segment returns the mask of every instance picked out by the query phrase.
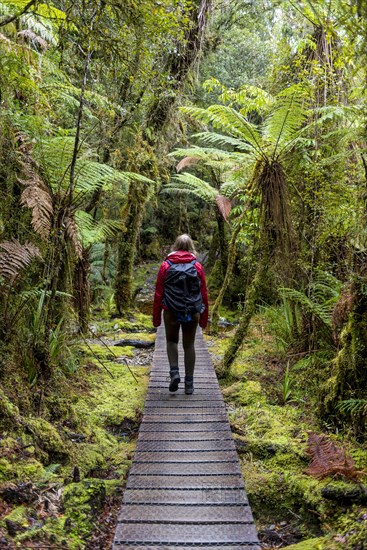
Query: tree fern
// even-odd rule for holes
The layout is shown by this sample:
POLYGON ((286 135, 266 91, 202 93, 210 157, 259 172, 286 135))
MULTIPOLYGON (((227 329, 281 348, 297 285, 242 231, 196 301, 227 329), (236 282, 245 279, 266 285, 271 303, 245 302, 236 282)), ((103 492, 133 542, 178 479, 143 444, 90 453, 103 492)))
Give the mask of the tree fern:
POLYGON ((250 153, 254 150, 253 146, 243 140, 230 136, 213 132, 206 131, 195 134, 192 137, 197 139, 202 142, 211 145, 225 147, 230 151, 234 150, 246 153, 250 153))
POLYGON ((91 215, 86 212, 80 210, 75 213, 75 218, 80 239, 84 247, 90 246, 92 244, 105 241, 109 238, 115 237, 118 232, 121 231, 121 223, 111 220, 106 220, 96 221, 91 215))
MULTIPOLYGON (((120 188, 123 192, 127 192, 130 181, 138 181, 149 184, 154 183, 150 179, 136 173, 128 172, 121 172, 106 164, 100 163, 89 158, 93 153, 84 142, 81 148, 76 164, 75 175, 75 187, 76 193, 83 196, 88 193, 91 193, 100 187, 111 190, 113 182, 119 184, 120 188)), ((69 188, 69 183, 70 167, 72 159, 74 147, 74 136, 58 136, 45 140, 41 140, 36 144, 35 153, 53 189, 56 191, 69 188)))
POLYGON ((365 414, 367 413, 367 399, 348 399, 343 401, 337 405, 337 409, 344 413, 347 413, 351 415, 360 414, 360 413, 365 414))
POLYGON ((39 249, 33 244, 29 242, 22 244, 16 240, 11 241, 6 241, 0 242, 0 276, 2 277, 11 284, 17 279, 22 271, 28 267, 35 258, 41 259, 41 255, 39 249))
POLYGON ((237 111, 232 108, 222 105, 212 105, 206 109, 191 107, 182 108, 183 112, 197 119, 209 124, 215 129, 226 132, 230 136, 245 141, 249 147, 259 152, 261 151, 261 137, 256 127, 247 120, 237 111))
POLYGON ((267 117, 263 125, 263 138, 271 143, 271 156, 275 158, 286 149, 293 144, 293 140, 297 137, 297 132, 301 129, 305 122, 308 114, 307 102, 305 92, 303 88, 299 86, 293 86, 283 91, 278 95, 270 113, 267 117))
POLYGON ((186 194, 190 194, 199 198, 215 206, 215 198, 218 193, 216 189, 212 187, 209 183, 189 173, 183 173, 174 177, 170 183, 162 187, 161 193, 186 194))
POLYGON ((316 316, 323 324, 329 328, 331 328, 332 324, 332 308, 330 302, 325 302, 321 304, 311 300, 305 293, 289 288, 280 288, 279 292, 281 296, 298 304, 304 312, 310 313, 316 316))

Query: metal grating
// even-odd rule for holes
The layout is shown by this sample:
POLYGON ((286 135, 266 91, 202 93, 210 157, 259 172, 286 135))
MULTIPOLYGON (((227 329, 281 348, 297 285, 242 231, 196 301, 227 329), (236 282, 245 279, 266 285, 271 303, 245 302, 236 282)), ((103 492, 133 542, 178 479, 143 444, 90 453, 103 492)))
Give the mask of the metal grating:
MULTIPOLYGON (((184 395, 183 375, 178 392, 172 395, 168 391, 169 381, 164 329, 160 328, 157 333, 156 345, 150 382, 146 399, 144 415, 139 434, 135 455, 124 494, 113 546, 113 550, 128 549, 189 549, 230 548, 234 550, 259 550, 259 543, 228 421, 226 410, 210 357, 200 330, 196 340, 195 394, 191 396, 184 395)), ((179 355, 180 364, 184 364, 182 350, 179 355)))

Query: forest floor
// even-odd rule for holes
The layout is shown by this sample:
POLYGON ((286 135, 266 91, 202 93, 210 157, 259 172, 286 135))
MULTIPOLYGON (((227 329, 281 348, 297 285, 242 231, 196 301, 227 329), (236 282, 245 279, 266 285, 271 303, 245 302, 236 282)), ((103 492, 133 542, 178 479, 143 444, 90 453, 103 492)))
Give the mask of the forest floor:
MULTIPOLYGON (((129 311, 124 318, 116 318, 108 307, 96 312, 91 327, 91 337, 75 345, 80 365, 76 373, 56 373, 55 379, 45 387, 28 390, 39 399, 36 408, 30 394, 19 392, 22 372, 13 364, 13 387, 5 387, 0 396, 0 412, 7 421, 0 440, 0 548, 31 548, 105 550, 110 548, 123 489, 131 462, 142 414, 152 355, 151 349, 138 349, 133 346, 115 346, 118 341, 132 339, 153 343, 155 336, 149 313, 157 266, 148 264, 140 269, 137 278, 139 309, 129 311)), ((250 332, 230 372, 220 381, 242 467, 247 490, 264 550, 283 548, 295 550, 363 550, 367 548, 367 503, 366 492, 357 476, 353 481, 328 472, 322 480, 305 472, 310 462, 308 442, 309 434, 322 434, 339 449, 345 449, 355 462, 354 470, 367 471, 367 446, 356 442, 352 434, 335 434, 317 420, 316 390, 309 385, 308 362, 294 360, 274 335, 271 316, 265 309, 253 319, 250 332)), ((237 314, 223 309, 223 325, 227 325, 216 338, 207 333, 205 337, 214 361, 218 365, 234 328, 237 314)))
MULTIPOLYGON (((317 414, 317 388, 310 386, 310 362, 287 354, 274 336, 267 310, 253 318, 248 336, 230 371, 221 381, 222 388, 250 502, 256 522, 263 549, 287 548, 291 550, 335 550, 339 549, 362 550, 367 549, 367 490, 361 483, 366 480, 366 475, 355 472, 367 472, 367 445, 357 442, 351 433, 345 434, 332 432, 329 426, 321 424, 317 414), (322 460, 316 464, 318 468, 310 470, 312 439, 316 444, 316 452, 322 460), (340 463, 350 465, 344 471, 346 475, 340 475, 340 463), (323 441, 327 443, 330 454, 326 453, 323 441)), ((217 338, 207 337, 209 349, 218 365, 233 330, 224 332, 217 338)))

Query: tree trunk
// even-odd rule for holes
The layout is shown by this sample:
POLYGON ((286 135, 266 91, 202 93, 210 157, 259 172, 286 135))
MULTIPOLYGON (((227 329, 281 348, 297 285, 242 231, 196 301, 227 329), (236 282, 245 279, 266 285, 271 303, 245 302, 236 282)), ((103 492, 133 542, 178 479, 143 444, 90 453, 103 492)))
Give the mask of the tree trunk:
POLYGON ((232 364, 247 333, 250 322, 255 312, 257 299, 258 300, 263 278, 266 274, 267 268, 267 262, 261 261, 247 294, 246 298, 244 311, 240 319, 238 327, 234 336, 231 340, 229 345, 225 353, 220 370, 224 374, 228 373, 229 369, 232 364))
POLYGON ((79 323, 79 330, 84 334, 87 332, 89 319, 91 296, 90 295, 90 283, 89 279, 90 269, 90 249, 83 249, 82 257, 77 260, 74 272, 74 306, 77 312, 79 323))
POLYGON ((167 55, 164 65, 162 68, 162 74, 167 74, 164 85, 156 93, 156 98, 152 104, 147 114, 144 132, 144 138, 151 145, 155 143, 157 137, 163 130, 169 118, 172 108, 176 101, 178 95, 184 85, 189 72, 197 61, 206 27, 207 23, 207 18, 211 5, 211 0, 194 0, 188 14, 189 20, 183 39, 173 47, 167 55))
POLYGON ((118 313, 120 314, 131 306, 133 291, 133 273, 137 244, 140 230, 143 218, 147 192, 143 193, 146 188, 146 184, 131 182, 128 197, 128 211, 125 224, 127 228, 118 245, 118 251, 117 272, 115 284, 115 301, 118 313))
POLYGON ((217 226, 215 226, 211 240, 211 241, 208 253, 208 257, 206 263, 206 267, 207 271, 209 271, 214 267, 216 260, 218 248, 218 230, 217 226))
POLYGON ((220 256, 222 275, 224 277, 227 271, 228 259, 228 244, 226 240, 225 233, 225 221, 217 208, 216 213, 218 232, 219 242, 220 256))
MULTIPOLYGON (((350 399, 360 399, 365 400, 367 383, 367 302, 366 287, 367 281, 366 276, 356 276, 348 298, 342 296, 341 300, 349 302, 350 309, 345 327, 341 333, 342 348, 334 360, 332 377, 326 382, 324 398, 320 412, 339 426, 346 417, 338 408, 341 402, 350 399)), ((365 431, 365 424, 366 414, 364 410, 352 414, 352 423, 358 436, 365 431)))
POLYGON ((211 334, 217 334, 218 330, 219 310, 222 304, 223 298, 231 280, 232 275, 235 264, 236 258, 236 240, 239 232, 241 228, 240 223, 234 231, 232 235, 229 247, 227 267, 225 277, 220 291, 212 309, 211 322, 211 334))

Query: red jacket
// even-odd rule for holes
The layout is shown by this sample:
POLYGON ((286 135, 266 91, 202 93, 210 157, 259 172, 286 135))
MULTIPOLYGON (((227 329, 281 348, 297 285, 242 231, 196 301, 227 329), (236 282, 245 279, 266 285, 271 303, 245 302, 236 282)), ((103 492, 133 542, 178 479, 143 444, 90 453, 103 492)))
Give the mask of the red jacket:
MULTIPOLYGON (((162 302, 164 294, 164 283, 167 272, 170 266, 168 262, 164 260, 160 267, 157 278, 154 300, 153 307, 153 324, 155 328, 161 325, 161 315, 162 309, 168 309, 162 302)), ((205 309, 200 315, 199 326, 205 329, 208 319, 208 295, 204 271, 202 265, 197 261, 194 265, 197 270, 199 278, 201 282, 201 293, 203 302, 205 309)), ((190 263, 195 257, 192 253, 180 250, 170 253, 167 258, 173 263, 190 263)))

